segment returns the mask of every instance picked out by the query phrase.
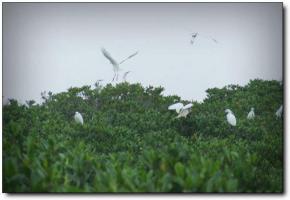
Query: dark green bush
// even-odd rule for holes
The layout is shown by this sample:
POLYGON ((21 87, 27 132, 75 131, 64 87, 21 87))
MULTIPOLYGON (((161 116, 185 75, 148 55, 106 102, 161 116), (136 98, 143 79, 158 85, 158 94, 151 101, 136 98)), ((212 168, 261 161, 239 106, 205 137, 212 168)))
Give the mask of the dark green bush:
POLYGON ((4 192, 283 192, 283 119, 276 119, 274 113, 283 102, 283 88, 277 81, 252 80, 247 86, 230 85, 220 89, 214 88, 207 90, 208 95, 203 103, 191 102, 194 106, 187 118, 176 119, 176 112, 168 110, 168 106, 178 101, 190 103, 182 100, 177 96, 162 96, 163 88, 150 86, 146 88, 139 84, 120 83, 115 86, 109 84, 104 87, 98 84, 95 90, 88 86, 67 89, 69 91, 56 94, 48 93, 48 96, 43 95, 44 101, 41 105, 29 100, 27 107, 13 100, 7 105, 3 107, 3 178, 4 192), (231 127, 227 124, 224 109, 230 108, 237 118, 237 127, 231 127), (80 112, 84 119, 84 125, 76 124, 73 118, 75 111, 80 112), (256 118, 250 121, 246 119, 251 107, 255 108, 256 118), (78 96, 79 92, 83 94, 85 98, 78 96))

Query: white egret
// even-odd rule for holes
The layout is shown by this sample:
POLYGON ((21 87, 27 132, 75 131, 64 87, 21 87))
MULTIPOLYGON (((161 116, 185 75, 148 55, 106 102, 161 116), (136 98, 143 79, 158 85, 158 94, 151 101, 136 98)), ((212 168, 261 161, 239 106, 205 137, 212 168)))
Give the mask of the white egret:
POLYGON ((249 119, 254 119, 255 117, 254 108, 251 108, 251 111, 249 113, 248 112, 247 119, 251 120, 249 119))
POLYGON ((123 77, 123 81, 126 82, 126 79, 127 75, 132 71, 128 71, 124 73, 123 77))
POLYGON ((281 118, 283 110, 283 105, 281 105, 278 110, 277 110, 275 114, 277 118, 281 118))
POLYGON ((138 54, 138 51, 131 55, 125 59, 123 60, 119 63, 110 55, 110 53, 103 48, 101 50, 103 54, 110 62, 113 66, 114 74, 113 80, 111 81, 118 80, 118 74, 121 69, 120 69, 119 65, 123 63, 127 60, 133 57, 138 54))
POLYGON ((176 110, 176 111, 178 114, 179 115, 175 118, 185 117, 186 119, 186 116, 190 113, 190 109, 193 105, 194 104, 190 103, 184 106, 182 103, 178 102, 178 103, 173 104, 168 107, 169 110, 176 110))
POLYGON ((103 54, 110 62, 113 66, 114 73, 113 82, 116 77, 117 77, 118 80, 118 73, 120 69, 119 64, 116 60, 112 58, 112 56, 108 53, 110 52, 107 52, 103 47, 101 50, 103 54))
POLYGON ((226 113, 227 113, 226 117, 229 124, 233 126, 236 126, 236 118, 233 113, 230 109, 226 109, 225 112, 226 113))
POLYGON ((83 126, 83 119, 82 115, 78 112, 75 112, 74 118, 76 122, 82 124, 83 126))
POLYGON ((80 97, 84 100, 87 100, 88 98, 83 91, 78 93, 76 93, 78 94, 75 96, 80 97))
POLYGON ((184 105, 182 103, 178 102, 178 103, 173 104, 168 107, 169 110, 176 110, 177 113, 179 113, 181 109, 184 105))

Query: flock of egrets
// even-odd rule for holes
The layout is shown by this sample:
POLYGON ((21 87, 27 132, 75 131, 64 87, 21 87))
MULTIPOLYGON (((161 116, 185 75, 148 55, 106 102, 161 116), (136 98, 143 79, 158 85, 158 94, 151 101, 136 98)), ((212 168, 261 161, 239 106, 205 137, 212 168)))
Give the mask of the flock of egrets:
MULTIPOLYGON (((176 118, 185 117, 190 113, 190 110, 193 105, 194 104, 190 103, 185 106, 181 103, 179 102, 174 104, 173 104, 168 107, 169 110, 177 110, 175 111, 179 114, 178 115, 176 118)), ((236 126, 237 122, 236 118, 234 114, 230 109, 226 109, 225 112, 227 114, 226 117, 228 123, 232 126, 236 126)), ((254 108, 251 108, 251 109, 247 116, 247 119, 252 120, 255 118, 254 108)), ((283 107, 282 104, 276 112, 275 115, 277 118, 281 118, 283 110, 283 107)))
MULTIPOLYGON (((168 107, 168 110, 174 110, 176 111, 178 115, 176 118, 180 118, 182 117, 186 118, 187 116, 190 112, 193 105, 194 104, 190 103, 184 106, 182 103, 178 102, 178 103, 173 104, 168 107)), ((234 114, 230 109, 226 109, 225 112, 227 114, 226 117, 228 123, 232 126, 236 126, 237 122, 236 118, 234 114)), ((76 122, 82 124, 83 126, 84 121, 82 116, 79 112, 75 112, 74 118, 76 122)), ((283 110, 283 106, 282 104, 276 112, 275 111, 275 115, 277 118, 281 118, 283 110)), ((249 120, 253 120, 255 117, 254 108, 251 108, 250 112, 248 113, 247 118, 249 120)))
MULTIPOLYGON (((120 62, 119 62, 111 56, 109 52, 104 48, 101 48, 101 51, 103 54, 109 61, 113 66, 114 75, 112 81, 118 81, 119 73, 119 71, 121 71, 120 65, 126 61, 130 59, 138 54, 138 51, 137 51, 120 62)), ((216 43, 218 43, 218 41, 214 38, 213 37, 204 35, 197 32, 193 32, 195 33, 191 33, 191 37, 190 44, 192 44, 193 45, 198 37, 201 37, 206 38, 216 43)), ((126 71, 123 76, 123 81, 126 81, 126 76, 127 78, 128 73, 130 73, 130 71, 126 71)))
MULTIPOLYGON (((109 60, 113 67, 114 75, 112 81, 118 81, 119 73, 120 69, 121 71, 120 65, 138 54, 138 51, 137 51, 120 62, 116 61, 105 48, 102 48, 101 51, 105 57, 109 60)), ((184 106, 182 103, 178 102, 178 103, 173 104, 168 107, 169 110, 174 110, 176 111, 178 115, 176 118, 187 117, 187 116, 190 112, 193 105, 194 104, 190 103, 184 106)), ((227 122, 232 126, 236 126, 237 122, 236 118, 234 114, 229 108, 225 110, 227 122)), ((191 39, 189 43, 193 45, 198 36, 206 38, 211 40, 216 43, 218 43, 218 42, 215 38, 208 36, 202 35, 199 32, 195 32, 191 34, 191 39)), ((74 118, 77 123, 83 124, 84 122, 82 115, 78 112, 75 112, 74 118)), ((255 118, 254 108, 251 108, 251 109, 247 116, 247 119, 252 120, 255 118)), ((281 118, 283 106, 282 108, 282 104, 278 110, 277 110, 275 114, 277 118, 281 118)), ((126 71, 123 75, 123 81, 127 81, 126 80, 127 75, 132 71, 126 71)))

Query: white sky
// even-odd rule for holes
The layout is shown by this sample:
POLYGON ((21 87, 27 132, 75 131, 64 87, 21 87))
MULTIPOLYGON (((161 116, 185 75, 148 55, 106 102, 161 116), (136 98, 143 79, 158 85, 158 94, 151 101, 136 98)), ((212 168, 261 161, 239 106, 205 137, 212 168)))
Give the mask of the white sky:
POLYGON ((104 79, 107 84, 113 77, 112 66, 102 54, 100 48, 105 47, 116 60, 121 60, 138 50, 139 54, 122 65, 121 77, 125 71, 132 70, 127 79, 130 83, 140 82, 144 85, 163 86, 166 94, 176 94, 187 100, 201 100, 206 96, 205 89, 213 87, 221 87, 228 84, 246 84, 250 79, 259 78, 270 80, 282 80, 282 3, 180 3, 166 4, 148 3, 144 4, 90 3, 3 3, 3 95, 7 98, 15 98, 23 102, 29 99, 40 100, 40 92, 46 90, 54 93, 64 91, 72 86, 92 85, 99 79, 104 79), (193 46, 189 43, 192 31, 217 38, 218 44, 206 38, 197 38, 193 46))

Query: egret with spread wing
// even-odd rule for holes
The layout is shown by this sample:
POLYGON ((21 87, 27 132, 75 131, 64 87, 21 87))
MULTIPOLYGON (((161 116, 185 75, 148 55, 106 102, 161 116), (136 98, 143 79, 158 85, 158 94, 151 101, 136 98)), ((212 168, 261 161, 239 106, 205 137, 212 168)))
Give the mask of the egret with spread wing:
POLYGON ((190 43, 193 45, 196 39, 196 38, 201 37, 212 40, 213 42, 218 43, 218 41, 214 38, 213 37, 204 35, 197 32, 193 32, 195 33, 191 33, 191 38, 190 43))
POLYGON ((179 115, 175 118, 185 117, 186 119, 186 116, 190 113, 190 109, 193 105, 194 104, 190 103, 184 106, 182 103, 178 102, 179 103, 176 103, 172 105, 171 105, 167 108, 170 110, 176 110, 176 111, 178 114, 179 115))
POLYGON ((106 49, 102 48, 101 50, 103 54, 110 62, 113 66, 114 74, 113 80, 111 81, 118 80, 118 75, 120 70, 121 70, 119 66, 121 64, 130 59, 139 53, 138 52, 138 51, 131 55, 125 59, 123 60, 119 63, 114 59, 106 49))
POLYGON ((117 80, 118 78, 118 73, 120 69, 119 64, 113 57, 112 59, 112 56, 108 53, 110 52, 106 51, 103 47, 101 50, 103 54, 110 62, 113 66, 114 74, 113 80, 111 81, 114 81, 116 77, 117 80))

